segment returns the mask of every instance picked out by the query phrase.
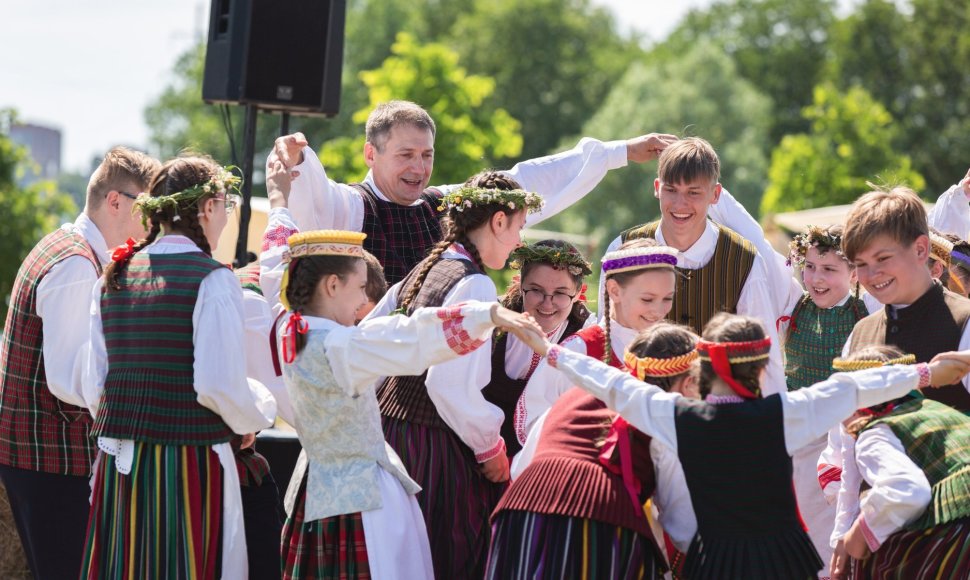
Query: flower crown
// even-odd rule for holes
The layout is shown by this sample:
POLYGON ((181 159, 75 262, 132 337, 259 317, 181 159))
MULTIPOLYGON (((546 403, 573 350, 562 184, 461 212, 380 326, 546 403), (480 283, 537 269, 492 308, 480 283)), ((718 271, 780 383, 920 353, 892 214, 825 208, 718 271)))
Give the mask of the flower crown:
POLYGON ((586 276, 592 273, 592 266, 575 247, 569 246, 560 247, 537 244, 526 244, 514 250, 511 254, 511 261, 509 265, 512 269, 520 270, 525 263, 540 263, 549 264, 557 270, 565 270, 574 276, 586 276))
POLYGON ((497 204, 508 207, 512 212, 521 209, 526 209, 528 213, 540 212, 545 202, 539 194, 518 189, 512 190, 503 190, 465 186, 442 196, 437 211, 442 211, 454 209, 460 212, 467 208, 492 204, 497 204))
POLYGON ((142 213, 142 223, 147 229, 148 221, 152 215, 169 208, 175 215, 174 220, 178 221, 178 210, 180 202, 190 202, 195 203, 205 195, 216 194, 228 195, 230 191, 237 192, 242 179, 231 172, 236 169, 233 165, 218 168, 209 180, 172 194, 160 196, 153 196, 147 192, 140 193, 135 202, 135 207, 142 213))
POLYGON ((809 225, 806 231, 795 236, 789 244, 789 254, 786 264, 791 265, 801 269, 804 265, 808 249, 814 247, 821 254, 832 250, 842 259, 848 261, 841 250, 842 239, 841 235, 833 235, 820 226, 809 225))
POLYGON ((673 269, 677 263, 677 250, 667 246, 648 246, 614 251, 604 255, 602 259, 602 270, 604 274, 611 274, 642 269, 657 268, 668 268, 673 269))
POLYGON ((695 349, 681 355, 666 358, 646 357, 638 357, 627 349, 624 355, 624 361, 627 367, 639 380, 644 381, 650 377, 659 378, 677 376, 690 370, 692 363, 700 357, 695 349))
POLYGON ((916 363, 916 355, 908 354, 903 356, 885 361, 872 359, 866 360, 854 360, 850 361, 839 358, 833 359, 832 368, 836 371, 846 372, 892 365, 899 364, 903 364, 907 365, 916 363))

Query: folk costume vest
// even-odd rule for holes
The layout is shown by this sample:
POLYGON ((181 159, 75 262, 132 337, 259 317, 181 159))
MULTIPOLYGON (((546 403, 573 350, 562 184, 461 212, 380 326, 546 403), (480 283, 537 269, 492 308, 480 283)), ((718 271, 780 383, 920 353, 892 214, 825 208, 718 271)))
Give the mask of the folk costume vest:
POLYGON ((119 275, 121 290, 105 291, 101 299, 102 318, 108 361, 108 368, 100 408, 91 435, 166 445, 208 446, 230 441, 233 433, 220 416, 198 403, 194 383, 193 313, 201 283, 205 276, 223 266, 201 252, 170 254, 147 254, 139 251, 132 256, 127 266, 119 275))
POLYGON ((867 316, 867 308, 863 300, 850 295, 846 304, 825 309, 820 308, 805 294, 797 303, 792 313, 784 346, 785 350, 785 374, 789 391, 800 389, 828 379, 833 372, 832 361, 841 355, 844 344, 858 321, 867 316))
POLYGON ((905 526, 906 530, 924 530, 962 518, 970 517, 970 434, 970 418, 946 405, 920 397, 900 404, 887 414, 870 422, 861 432, 880 424, 887 425, 901 442, 907 455, 925 474, 931 486, 931 503, 920 517, 905 526))
MULTIPOLYGON (((895 308, 889 305, 859 321, 852 332, 850 354, 863 347, 877 345, 892 345, 907 353, 915 355, 917 362, 928 362, 938 353, 958 350, 963 333, 970 315, 970 300, 945 289, 935 281, 928 291, 912 304, 904 308, 895 308)), ((925 397, 948 405, 965 413, 970 412, 970 395, 962 383, 926 390, 925 397)))
MULTIPOLYGON (((723 226, 718 226, 719 232, 713 256, 707 264, 698 269, 676 268, 680 274, 673 307, 667 317, 671 321, 691 327, 697 334, 701 334, 704 326, 718 312, 736 313, 739 299, 757 254, 753 245, 733 231, 723 226)), ((654 238, 660 222, 653 222, 626 230, 620 235, 623 242, 633 239, 654 238)))
POLYGON ((101 276, 102 267, 93 250, 80 232, 71 225, 67 225, 44 237, 30 252, 19 269, 12 289, 0 354, 3 366, 0 376, 0 464, 23 469, 64 475, 89 476, 96 452, 95 446, 89 437, 92 421, 86 409, 68 404, 54 397, 47 387, 43 350, 43 322, 36 312, 37 287, 54 265, 71 256, 83 256, 101 276))
POLYGON ((792 461, 785 446, 784 419, 780 395, 773 395, 766 398, 718 405, 682 398, 677 399, 675 420, 679 455, 698 522, 698 531, 689 549, 685 565, 685 576, 692 579, 803 578, 814 577, 823 565, 800 521, 792 481, 792 461))
MULTIPOLYGON (((387 377, 377 390, 377 396, 382 416, 439 428, 448 428, 428 395, 425 384, 426 372, 419 376, 387 377)), ((441 306, 445 298, 454 286, 465 277, 480 272, 477 266, 469 261, 458 259, 440 259, 429 271, 418 293, 405 314, 409 316, 418 308, 441 306)), ((399 301, 420 269, 416 267, 404 280, 400 288, 399 301)))
POLYGON ((421 196, 421 203, 409 207, 382 199, 365 183, 350 184, 359 192, 363 201, 364 213, 362 232, 368 235, 363 243, 364 249, 376 256, 384 269, 385 278, 391 286, 403 279, 421 261, 427 256, 431 249, 442 237, 442 232, 438 207, 442 193, 435 188, 427 188, 421 196))

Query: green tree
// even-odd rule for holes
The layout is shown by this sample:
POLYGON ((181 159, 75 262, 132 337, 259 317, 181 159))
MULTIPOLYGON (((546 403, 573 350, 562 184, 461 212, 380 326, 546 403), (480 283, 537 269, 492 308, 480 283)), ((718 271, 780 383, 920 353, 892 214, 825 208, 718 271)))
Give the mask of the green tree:
POLYGON ((344 181, 361 180, 367 172, 362 153, 364 142, 363 125, 372 108, 381 102, 393 99, 406 99, 417 103, 426 109, 435 121, 437 128, 435 143, 435 183, 451 183, 462 182, 485 167, 500 166, 521 153, 522 138, 519 132, 520 124, 506 111, 496 106, 492 98, 496 82, 487 77, 468 74, 458 63, 458 55, 446 46, 435 43, 421 45, 411 34, 401 33, 392 48, 392 56, 386 59, 380 68, 360 73, 360 79, 369 91, 369 103, 354 114, 353 120, 360 125, 355 136, 337 138, 326 143, 321 149, 320 157, 332 177, 344 181))
MULTIPOLYGON (((765 153, 771 102, 750 83, 739 77, 732 60, 717 47, 702 42, 678 58, 635 64, 617 84, 594 117, 583 127, 582 134, 604 139, 626 138, 652 131, 701 136, 711 142, 720 155, 722 169, 722 183, 750 209, 757 208, 765 182, 767 162, 765 153)), ((653 185, 656 174, 656 162, 609 172, 593 193, 552 221, 553 225, 570 232, 592 234, 607 242, 625 228, 654 219, 659 211, 653 185)))
POLYGON ((892 145, 897 129, 889 112, 859 86, 841 94, 831 83, 814 88, 814 103, 803 111, 803 115, 810 124, 810 133, 786 136, 773 153, 769 176, 769 185, 762 204, 764 214, 850 203, 867 190, 866 181, 888 184, 904 184, 918 191, 926 185, 923 177, 913 169, 911 158, 895 151, 892 145))
POLYGON ((21 262, 41 237, 55 228, 76 209, 69 196, 58 192, 54 184, 48 181, 37 183, 26 188, 17 187, 16 178, 30 162, 24 149, 16 145, 9 137, 9 127, 16 117, 12 110, 0 110, 0 213, 5 219, 4 233, 0 238, 0 253, 7 258, 0 265, 0 313, 5 321, 9 295, 21 262))
POLYGON ((576 134, 587 120, 599 109, 611 88, 621 77, 632 62, 642 57, 637 38, 625 39, 618 34, 614 19, 606 8, 592 6, 589 0, 475 0, 473 9, 461 16, 455 24, 449 42, 461 55, 461 64, 473 73, 493 77, 496 82, 495 103, 522 122, 524 145, 521 157, 530 158, 547 154, 564 138, 576 134))

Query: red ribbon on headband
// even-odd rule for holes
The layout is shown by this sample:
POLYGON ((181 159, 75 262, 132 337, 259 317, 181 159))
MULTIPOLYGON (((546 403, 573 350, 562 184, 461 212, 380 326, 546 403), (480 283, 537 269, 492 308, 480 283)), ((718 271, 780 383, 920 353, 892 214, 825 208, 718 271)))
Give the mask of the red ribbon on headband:
POLYGON ((286 364, 290 364, 295 360, 296 352, 296 334, 305 335, 308 331, 308 324, 298 311, 294 311, 290 316, 284 331, 282 341, 283 359, 286 364))
POLYGON ((115 262, 121 262, 127 260, 133 255, 136 242, 134 239, 129 237, 124 244, 117 247, 112 251, 111 259, 115 262))
POLYGON ((699 341, 696 348, 699 352, 706 353, 716 374, 734 390, 740 396, 750 399, 755 399, 759 396, 744 386, 734 378, 731 369, 730 355, 746 355, 750 353, 766 351, 770 346, 770 338, 766 337, 760 340, 744 342, 732 342, 718 343, 707 341, 699 341))

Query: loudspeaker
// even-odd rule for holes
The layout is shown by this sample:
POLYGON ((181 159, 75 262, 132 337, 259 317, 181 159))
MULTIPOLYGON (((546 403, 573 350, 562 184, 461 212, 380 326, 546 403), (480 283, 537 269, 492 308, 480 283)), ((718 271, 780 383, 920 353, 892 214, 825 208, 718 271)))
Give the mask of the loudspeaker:
POLYGON ((203 100, 210 103, 252 103, 261 109, 278 110, 299 114, 336 115, 339 109, 346 9, 346 0, 212 0, 203 86, 203 100))

